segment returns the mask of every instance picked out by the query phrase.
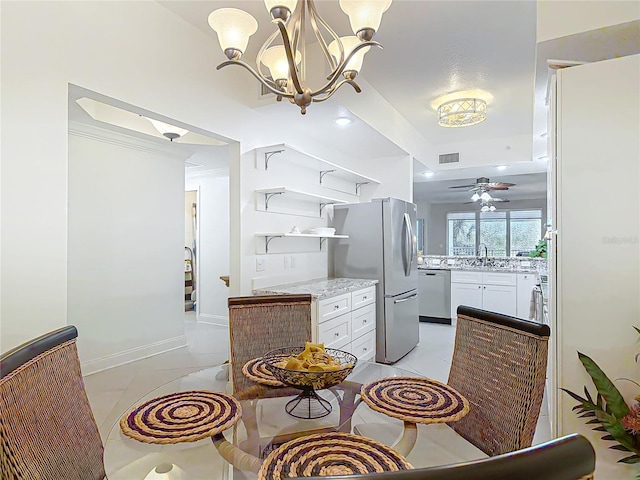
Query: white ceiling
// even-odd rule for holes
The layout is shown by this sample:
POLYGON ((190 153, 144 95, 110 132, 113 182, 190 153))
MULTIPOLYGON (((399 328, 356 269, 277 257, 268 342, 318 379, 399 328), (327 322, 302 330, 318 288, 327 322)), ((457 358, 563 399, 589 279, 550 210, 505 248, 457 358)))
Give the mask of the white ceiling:
POLYGON ((215 135, 139 109, 135 107, 74 85, 69 85, 68 118, 71 129, 84 125, 89 127, 94 135, 105 138, 113 138, 116 134, 126 144, 136 145, 153 151, 170 153, 170 155, 185 162, 185 173, 193 173, 207 170, 228 168, 228 143, 220 137, 215 135), (147 119, 152 118, 179 126, 189 130, 183 137, 170 141, 156 130, 147 119))
MULTIPOLYGON (((476 174, 474 169, 469 169, 464 172, 467 176, 463 178, 437 179, 426 179, 420 183, 414 183, 414 202, 443 203, 460 203, 469 202, 472 193, 464 189, 449 189, 453 186, 475 184, 478 178, 488 173, 486 167, 481 174, 476 174)), ((505 191, 494 191, 490 192, 493 197, 510 200, 540 199, 546 197, 547 178, 546 173, 536 173, 513 175, 507 174, 495 170, 489 177, 490 182, 505 182, 516 184, 505 191)))
MULTIPOLYGON (((532 144, 536 31, 536 2, 532 0, 475 0, 471 1, 435 0, 395 0, 385 14, 375 39, 385 47, 368 51, 361 76, 399 112, 437 153, 460 151, 462 166, 493 165, 532 161, 532 144), (481 89, 493 96, 488 106, 488 119, 479 125, 463 128, 449 129, 438 126, 433 101, 439 95, 470 89, 481 89)), ((305 130, 326 139, 329 135, 336 148, 346 153, 361 154, 364 147, 374 154, 394 155, 398 149, 388 144, 373 130, 355 128, 343 139, 328 127, 335 114, 329 106, 338 109, 343 107, 332 99, 325 103, 311 105, 306 116, 301 119, 297 108, 287 103, 258 108, 275 116, 277 121, 305 121, 305 130)), ((207 23, 208 14, 218 8, 229 7, 240 8, 252 14, 258 21, 259 29, 251 38, 244 59, 252 64, 259 48, 273 30, 268 13, 262 0, 201 0, 197 1, 159 1, 167 8, 212 38, 217 36, 207 23)), ((341 10, 337 0, 323 0, 315 2, 319 12, 340 35, 351 35, 348 18, 341 10)), ((418 160, 434 169, 439 169, 436 153, 427 158, 418 160)), ((222 62, 224 57, 214 39, 212 57, 214 62, 222 62)), ((546 163, 540 162, 534 166, 537 172, 546 170, 546 163)), ((255 104, 255 92, 251 92, 247 104, 255 104)), ((238 69, 238 75, 250 75, 238 69)))

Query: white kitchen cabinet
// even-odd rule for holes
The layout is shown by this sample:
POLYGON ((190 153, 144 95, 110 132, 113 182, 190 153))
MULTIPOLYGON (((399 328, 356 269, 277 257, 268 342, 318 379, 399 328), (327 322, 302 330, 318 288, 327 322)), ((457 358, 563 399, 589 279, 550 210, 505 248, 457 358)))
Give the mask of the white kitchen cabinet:
POLYGON ((517 283, 516 274, 508 272, 485 272, 451 271, 451 306, 452 324, 455 324, 458 306, 463 305, 513 316, 517 316, 517 283))
POLYGON ((482 308, 489 311, 508 315, 512 316, 516 316, 517 312, 517 307, 516 286, 510 285, 483 285, 482 290, 482 308))
POLYGON ((464 305, 477 308, 483 308, 482 295, 482 285, 478 283, 455 283, 451 282, 451 313, 452 325, 455 324, 457 317, 457 309, 459 305, 464 305))
POLYGON ((530 313, 530 307, 533 287, 534 288, 537 283, 537 275, 534 273, 522 273, 517 275, 517 318, 529 319, 530 313))
POLYGON ((343 349, 349 350, 349 346, 351 342, 351 312, 349 312, 340 316, 319 324, 318 327, 318 343, 323 343, 326 348, 343 349))
POLYGON ((312 330, 313 342, 324 343, 325 347, 345 350, 357 356, 359 361, 371 360, 375 355, 376 333, 376 286, 371 286, 351 292, 320 300, 314 300, 312 307, 312 330))

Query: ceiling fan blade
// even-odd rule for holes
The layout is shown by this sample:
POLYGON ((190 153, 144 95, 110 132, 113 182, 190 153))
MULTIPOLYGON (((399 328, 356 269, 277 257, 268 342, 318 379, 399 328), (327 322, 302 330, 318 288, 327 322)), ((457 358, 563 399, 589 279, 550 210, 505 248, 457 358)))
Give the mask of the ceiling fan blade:
POLYGON ((507 199, 493 198, 490 200, 491 202, 504 203, 511 201, 507 199))
POLYGON ((468 188, 475 187, 478 185, 474 184, 470 184, 472 185, 464 185, 454 186, 448 187, 451 189, 464 188, 468 188))
POLYGON ((489 183, 489 187, 491 188, 504 187, 509 187, 517 185, 513 183, 503 182, 492 182, 494 183, 489 183))

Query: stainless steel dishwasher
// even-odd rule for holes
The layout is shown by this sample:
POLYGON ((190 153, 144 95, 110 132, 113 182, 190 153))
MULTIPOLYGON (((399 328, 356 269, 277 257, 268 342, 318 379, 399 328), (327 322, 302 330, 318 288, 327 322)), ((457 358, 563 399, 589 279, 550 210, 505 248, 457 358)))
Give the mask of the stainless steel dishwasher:
POLYGON ((419 321, 435 323, 451 324, 451 271, 442 269, 418 269, 419 321))

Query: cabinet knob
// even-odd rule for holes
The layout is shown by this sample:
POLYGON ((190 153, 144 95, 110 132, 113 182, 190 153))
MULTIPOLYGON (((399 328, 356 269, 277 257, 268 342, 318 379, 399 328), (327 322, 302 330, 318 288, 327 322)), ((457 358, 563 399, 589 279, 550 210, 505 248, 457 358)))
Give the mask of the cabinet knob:
POLYGON ((333 335, 336 337, 340 337, 338 336, 340 335, 339 332, 337 332, 333 335))
POLYGON ((363 321, 363 324, 366 324, 367 322, 367 321, 365 318, 363 321))
POLYGON ((367 296, 363 296, 362 299, 365 300, 367 299, 367 296))
POLYGON ((486 289, 486 286, 482 287, 485 289, 486 289))
POLYGON ((482 288, 480 287, 482 286, 478 286, 478 289, 482 288))
POLYGON ((363 347, 363 352, 366 352, 368 350, 367 347, 363 347))
POLYGON ((334 311, 335 310, 339 309, 339 305, 335 305, 334 307, 334 311))

